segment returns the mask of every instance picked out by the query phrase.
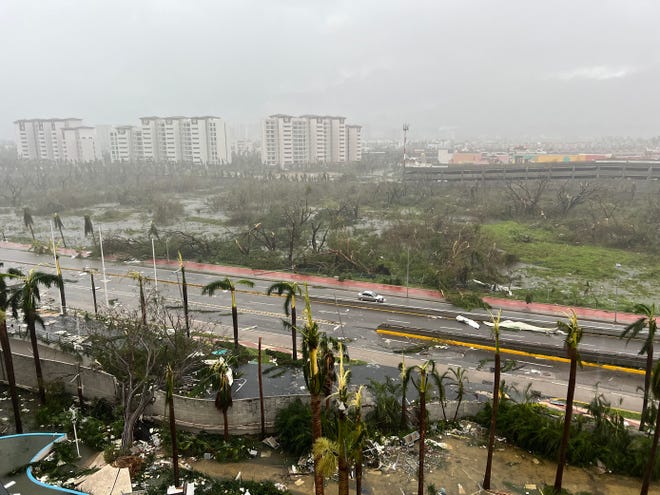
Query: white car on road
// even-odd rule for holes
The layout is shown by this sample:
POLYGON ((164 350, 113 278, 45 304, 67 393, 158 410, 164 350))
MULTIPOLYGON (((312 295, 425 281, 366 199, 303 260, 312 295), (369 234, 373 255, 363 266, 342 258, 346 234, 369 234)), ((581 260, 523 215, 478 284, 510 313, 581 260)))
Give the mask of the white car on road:
POLYGON ((361 301, 366 301, 382 303, 385 301, 385 298, 381 295, 369 290, 365 290, 358 294, 358 299, 361 301))

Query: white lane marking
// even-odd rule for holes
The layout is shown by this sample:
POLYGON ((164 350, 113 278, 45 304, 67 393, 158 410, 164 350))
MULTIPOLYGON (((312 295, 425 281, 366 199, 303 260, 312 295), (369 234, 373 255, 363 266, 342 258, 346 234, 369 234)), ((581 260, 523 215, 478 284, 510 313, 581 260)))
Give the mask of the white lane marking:
POLYGON ((386 321, 391 322, 403 324, 409 324, 409 322, 405 321, 389 319, 386 321))

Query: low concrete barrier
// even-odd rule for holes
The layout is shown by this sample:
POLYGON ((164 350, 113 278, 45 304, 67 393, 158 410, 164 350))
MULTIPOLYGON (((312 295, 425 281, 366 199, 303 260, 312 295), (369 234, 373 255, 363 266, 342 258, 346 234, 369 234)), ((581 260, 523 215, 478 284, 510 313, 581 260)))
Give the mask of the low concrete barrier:
MULTIPOLYGON (((40 353, 43 375, 46 383, 60 381, 64 386, 65 390, 73 395, 77 394, 77 377, 79 370, 82 383, 84 397, 88 399, 99 398, 114 401, 118 396, 118 389, 116 379, 111 375, 103 371, 91 369, 87 367, 78 367, 77 363, 67 362, 56 359, 44 359, 40 353)), ((13 349, 21 347, 24 341, 15 339, 10 339, 16 383, 19 387, 34 390, 38 389, 33 356, 29 354, 18 353, 13 349)), ((3 383, 7 382, 3 356, 1 360, 3 364, 0 368, 0 379, 3 383)), ((52 348, 43 347, 44 355, 56 356, 52 348)))
MULTIPOLYGON (((75 363, 42 358, 41 362, 46 382, 62 382, 66 391, 73 395, 77 393, 77 376, 80 371, 84 394, 85 399, 101 398, 111 401, 117 401, 119 397, 118 383, 113 376, 103 371, 80 366, 75 363)), ((180 427, 194 431, 222 432, 224 428, 222 413, 215 408, 214 400, 175 396, 174 401, 176 421, 180 427)), ((259 398, 235 399, 233 405, 228 411, 228 425, 231 434, 257 434, 261 432, 261 416, 259 398)), ((299 398, 305 403, 311 399, 308 394, 273 396, 264 397, 264 420, 266 432, 273 433, 277 412, 299 398)), ((19 387, 33 390, 37 390, 37 384, 33 359, 31 355, 12 352, 16 380, 19 387)), ((157 421, 164 421, 168 418, 164 391, 158 391, 153 402, 145 410, 144 416, 157 421)), ((484 404, 475 401, 463 401, 458 412, 458 418, 475 415, 484 404)), ((439 403, 428 403, 427 408, 430 421, 438 421, 443 419, 442 409, 439 403)), ((454 418, 456 402, 449 401, 444 409, 448 419, 454 418)), ((0 381, 7 383, 3 358, 0 370, 0 381)), ((44 354, 56 357, 55 349, 44 347, 44 354)), ((17 348, 24 347, 25 341, 11 339, 17 348)), ((365 416, 373 405, 366 401, 363 412, 365 416)))

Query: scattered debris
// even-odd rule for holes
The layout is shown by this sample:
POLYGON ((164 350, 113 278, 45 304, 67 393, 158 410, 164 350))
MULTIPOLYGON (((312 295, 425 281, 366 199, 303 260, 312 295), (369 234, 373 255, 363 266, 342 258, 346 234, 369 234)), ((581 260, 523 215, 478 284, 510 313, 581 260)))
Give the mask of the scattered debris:
POLYGON ((409 447, 413 446, 416 441, 420 438, 419 432, 416 430, 403 437, 403 444, 409 447))
POLYGON ((275 438, 271 436, 266 438, 262 441, 262 442, 273 449, 275 449, 279 448, 279 444, 275 438))

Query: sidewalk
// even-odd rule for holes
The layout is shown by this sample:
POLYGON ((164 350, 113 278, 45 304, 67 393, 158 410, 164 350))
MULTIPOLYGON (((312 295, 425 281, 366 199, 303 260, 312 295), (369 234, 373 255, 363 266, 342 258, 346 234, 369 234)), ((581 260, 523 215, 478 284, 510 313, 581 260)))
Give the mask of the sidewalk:
MULTIPOLYGON (((247 268, 243 267, 210 264, 184 261, 187 270, 244 278, 253 278, 276 281, 292 281, 333 288, 358 291, 365 290, 373 290, 390 296, 405 297, 433 301, 444 301, 442 293, 436 290, 411 287, 407 287, 365 281, 345 280, 340 281, 336 278, 247 268)), ((560 319, 564 319, 574 310, 578 318, 615 324, 615 312, 589 308, 574 307, 545 303, 533 303, 528 304, 520 300, 491 297, 487 296, 482 299, 493 307, 491 308, 556 316, 560 319)), ((639 315, 631 314, 618 311, 616 315, 617 324, 628 324, 637 320, 639 315)), ((29 251, 30 245, 2 241, 0 248, 29 251)), ((179 265, 177 260, 171 261, 163 259, 156 259, 156 264, 161 267, 177 269, 179 265)), ((77 250, 60 248, 57 252, 68 255, 80 254, 77 250)), ((148 260, 142 263, 152 263, 148 260)))

